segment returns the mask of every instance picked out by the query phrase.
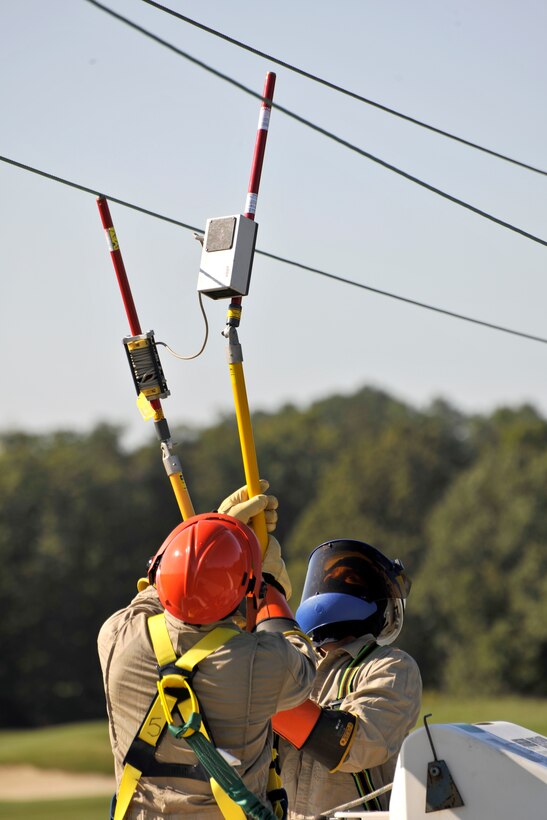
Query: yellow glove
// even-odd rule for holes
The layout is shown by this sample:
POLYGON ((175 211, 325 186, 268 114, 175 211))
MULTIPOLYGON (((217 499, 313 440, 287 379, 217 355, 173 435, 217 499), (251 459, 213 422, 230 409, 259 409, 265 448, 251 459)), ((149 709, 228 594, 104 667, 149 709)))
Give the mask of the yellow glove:
POLYGON ((283 559, 281 555, 281 547, 275 536, 269 535, 267 548, 263 558, 262 569, 263 574, 269 574, 277 581, 284 590, 286 599, 289 600, 292 593, 292 585, 283 559))
POLYGON ((265 495, 264 491, 268 489, 270 483, 266 480, 260 479, 260 486, 262 493, 249 499, 246 485, 240 488, 223 500, 218 509, 218 512, 224 514, 232 516, 246 524, 255 516, 264 510, 267 532, 274 532, 278 517, 277 511, 278 501, 276 497, 271 495, 265 495))

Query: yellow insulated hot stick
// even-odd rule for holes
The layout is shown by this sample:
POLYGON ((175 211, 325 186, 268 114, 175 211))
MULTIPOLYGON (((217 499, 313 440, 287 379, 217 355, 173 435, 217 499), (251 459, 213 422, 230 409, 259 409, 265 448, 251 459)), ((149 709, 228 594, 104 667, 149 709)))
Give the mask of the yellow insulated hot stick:
MULTIPOLYGON (((249 410, 242 362, 231 362, 229 365, 239 437, 245 476, 249 498, 260 494, 261 492, 256 453, 249 410)), ((264 556, 268 543, 268 534, 264 512, 252 518, 252 525, 259 541, 264 556)))
POLYGON ((160 442, 163 463, 183 519, 184 521, 195 514, 186 483, 182 471, 180 460, 177 455, 173 452, 171 436, 160 402, 151 400, 141 390, 137 400, 137 405, 142 415, 145 420, 153 419, 160 442))

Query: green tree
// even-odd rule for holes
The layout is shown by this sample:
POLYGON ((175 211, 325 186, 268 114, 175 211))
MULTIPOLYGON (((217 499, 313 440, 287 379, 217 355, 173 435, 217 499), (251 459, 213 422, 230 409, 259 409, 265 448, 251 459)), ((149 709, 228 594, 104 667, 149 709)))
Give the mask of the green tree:
POLYGON ((121 451, 117 430, 102 426, 88 435, 59 433, 48 436, 5 436, 0 455, 0 558, 3 568, 0 578, 0 590, 5 609, 1 627, 4 662, 0 672, 1 711, 6 725, 32 725, 93 717, 104 714, 104 701, 96 651, 96 636, 101 622, 134 595, 136 575, 164 536, 131 455, 121 451))
MULTIPOLYGON (((423 412, 368 387, 350 396, 333 396, 301 410, 289 405, 274 413, 255 413, 253 424, 260 471, 280 500, 280 521, 277 530, 295 587, 293 605, 297 607, 310 549, 330 538, 350 537, 365 540, 404 562, 414 582, 401 643, 420 663, 426 684, 461 690, 542 694, 547 667, 547 518, 545 500, 547 472, 547 422, 531 407, 498 410, 490 416, 467 417, 440 400, 423 412)), ((135 594, 135 581, 172 528, 180 522, 180 513, 164 470, 156 440, 132 452, 122 448, 118 429, 103 425, 86 434, 62 432, 39 436, 11 433, 0 437, 0 588, 4 609, 0 630, 3 662, 0 668, 0 720, 4 726, 28 726, 104 716, 104 699, 96 650, 96 636, 101 623, 135 594)), ((215 509, 224 496, 244 483, 237 429, 232 415, 205 429, 180 428, 174 434, 196 512, 215 509)))
POLYGON ((428 528, 429 553, 420 578, 417 605, 428 628, 434 657, 433 679, 446 689, 456 692, 518 692, 528 694, 544 694, 547 669, 547 455, 545 448, 547 425, 526 407, 522 412, 506 411, 493 414, 491 428, 482 423, 484 451, 475 465, 458 477, 432 515, 428 528))
POLYGON ((325 464, 317 495, 304 511, 291 535, 290 555, 300 557, 300 562, 294 567, 298 582, 302 583, 306 559, 313 547, 329 539, 345 537, 367 541, 393 557, 398 556, 410 569, 411 575, 415 575, 425 555, 424 522, 429 510, 440 498, 455 475, 468 462, 469 450, 454 433, 444 414, 439 414, 435 408, 429 413, 420 414, 409 410, 379 430, 367 428, 366 416, 363 420, 360 434, 343 448, 332 465, 325 464))

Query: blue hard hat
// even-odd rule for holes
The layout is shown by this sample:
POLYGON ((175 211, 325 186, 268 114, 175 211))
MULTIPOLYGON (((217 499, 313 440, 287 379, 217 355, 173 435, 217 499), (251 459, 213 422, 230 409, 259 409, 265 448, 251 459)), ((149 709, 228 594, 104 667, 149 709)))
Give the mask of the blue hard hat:
POLYGON ((310 634, 319 629, 336 624, 362 622, 377 613, 379 618, 386 608, 388 599, 404 601, 410 590, 411 583, 400 561, 390 559, 370 544, 350 539, 336 539, 320 545, 311 553, 301 601, 296 613, 296 618, 303 631, 310 634))
POLYGON ((335 592, 324 592, 302 601, 295 614, 296 619, 302 630, 308 634, 321 627, 340 622, 364 620, 378 611, 378 604, 348 594, 335 592))

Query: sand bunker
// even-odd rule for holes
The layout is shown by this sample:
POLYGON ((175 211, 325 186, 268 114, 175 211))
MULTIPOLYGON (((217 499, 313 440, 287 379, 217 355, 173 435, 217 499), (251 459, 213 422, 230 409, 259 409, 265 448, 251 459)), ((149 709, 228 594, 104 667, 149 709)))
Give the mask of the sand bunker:
POLYGON ((94 774, 82 774, 52 770, 37 769, 31 766, 23 765, 19 766, 0 766, 0 799, 5 801, 64 798, 104 795, 112 795, 115 790, 115 780, 113 776, 94 774))

